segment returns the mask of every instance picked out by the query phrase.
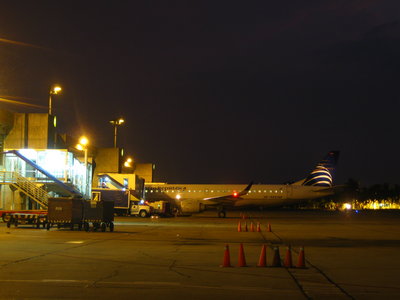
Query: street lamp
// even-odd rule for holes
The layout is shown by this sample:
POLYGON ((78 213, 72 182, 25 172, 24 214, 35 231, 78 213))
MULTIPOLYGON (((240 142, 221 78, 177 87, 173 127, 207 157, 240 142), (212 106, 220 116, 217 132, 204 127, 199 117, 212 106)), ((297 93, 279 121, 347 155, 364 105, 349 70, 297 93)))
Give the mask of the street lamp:
POLYGON ((114 148, 118 147, 117 146, 117 127, 121 125, 125 122, 123 118, 119 118, 119 119, 111 121, 110 122, 114 127, 114 148))
POLYGON ((125 162, 124 161, 124 166, 127 168, 132 168, 132 162, 133 162, 132 158, 127 158, 125 162))
POLYGON ((52 95, 56 95, 60 93, 62 89, 59 85, 52 85, 49 93, 49 115, 53 114, 52 113, 52 95))
POLYGON ((84 136, 82 136, 79 140, 79 144, 76 145, 76 149, 81 150, 79 151, 84 151, 84 156, 85 172, 85 176, 84 185, 85 195, 88 195, 89 193, 88 178, 88 149, 87 145, 89 144, 89 140, 84 136))

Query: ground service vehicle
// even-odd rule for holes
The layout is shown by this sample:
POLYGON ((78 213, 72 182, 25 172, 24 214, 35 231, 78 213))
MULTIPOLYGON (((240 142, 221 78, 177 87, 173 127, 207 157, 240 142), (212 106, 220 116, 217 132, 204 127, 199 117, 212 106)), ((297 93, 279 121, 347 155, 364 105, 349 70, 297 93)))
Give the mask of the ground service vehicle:
POLYGON ((122 190, 111 189, 105 188, 92 188, 92 199, 96 199, 98 201, 104 201, 109 202, 109 201, 114 203, 114 212, 118 215, 129 215, 131 210, 131 206, 132 206, 134 202, 140 201, 134 196, 132 191, 128 189, 122 190))
POLYGON ((154 208, 151 206, 145 203, 142 203, 138 201, 132 201, 131 203, 130 214, 136 216, 144 217, 148 217, 152 215, 154 212, 154 208))
POLYGON ((160 216, 171 216, 172 214, 170 203, 167 201, 156 201, 152 202, 146 201, 146 203, 150 206, 152 206, 154 210, 153 213, 154 214, 160 216))

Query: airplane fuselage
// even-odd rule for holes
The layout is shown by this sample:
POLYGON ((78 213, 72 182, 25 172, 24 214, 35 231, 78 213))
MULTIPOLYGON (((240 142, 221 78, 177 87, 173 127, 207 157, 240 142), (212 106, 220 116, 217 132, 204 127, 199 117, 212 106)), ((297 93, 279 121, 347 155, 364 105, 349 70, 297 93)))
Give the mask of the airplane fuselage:
POLYGON ((247 185, 237 185, 231 184, 227 185, 209 184, 148 184, 146 187, 146 200, 165 200, 172 201, 184 210, 193 212, 203 210, 206 206, 221 205, 227 207, 232 206, 236 207, 249 206, 261 206, 265 207, 272 206, 279 206, 296 203, 308 199, 318 198, 332 194, 331 190, 324 187, 293 185, 272 185, 254 184, 246 195, 238 197, 229 203, 223 204, 213 201, 213 198, 226 195, 233 195, 243 190, 247 185))

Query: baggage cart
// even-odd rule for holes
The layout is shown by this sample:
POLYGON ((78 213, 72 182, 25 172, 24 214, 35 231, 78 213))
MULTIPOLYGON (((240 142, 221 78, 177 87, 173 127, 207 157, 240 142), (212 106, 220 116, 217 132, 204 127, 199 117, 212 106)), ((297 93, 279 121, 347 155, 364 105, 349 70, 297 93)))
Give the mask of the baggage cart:
POLYGON ((32 225, 33 227, 40 228, 41 224, 42 225, 44 229, 47 223, 47 212, 9 212, 8 214, 7 227, 10 228, 12 224, 16 227, 20 225, 32 225))
POLYGON ((96 202, 84 201, 83 204, 83 228, 88 232, 91 222, 94 231, 101 229, 104 233, 108 227, 111 233, 114 231, 114 202, 110 201, 100 201, 96 202))
POLYGON ((58 228, 65 227, 69 227, 72 231, 74 228, 77 225, 79 230, 82 229, 83 221, 83 199, 66 198, 48 198, 48 208, 47 227, 48 231, 53 225, 57 225, 58 228))

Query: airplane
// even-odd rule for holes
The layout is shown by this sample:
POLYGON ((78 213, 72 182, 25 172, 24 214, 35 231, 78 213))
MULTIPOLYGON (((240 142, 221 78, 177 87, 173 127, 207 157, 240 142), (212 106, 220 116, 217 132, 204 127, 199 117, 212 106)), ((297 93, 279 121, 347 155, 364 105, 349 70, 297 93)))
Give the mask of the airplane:
POLYGON ((335 168, 339 157, 339 151, 330 151, 316 166, 313 170, 306 178, 290 184, 255 184, 251 183, 247 185, 233 184, 183 184, 145 183, 145 197, 146 201, 153 201, 166 200, 175 204, 180 214, 188 214, 197 213, 203 211, 209 207, 216 207, 218 212, 218 217, 223 218, 226 216, 226 209, 230 207, 243 207, 247 206, 270 207, 276 207, 298 203, 306 200, 319 198, 334 194, 333 180, 335 168))

